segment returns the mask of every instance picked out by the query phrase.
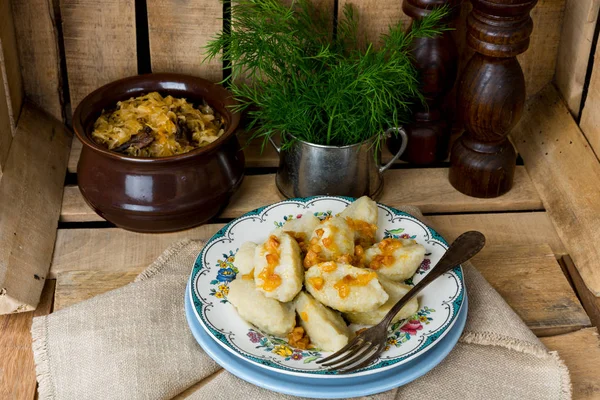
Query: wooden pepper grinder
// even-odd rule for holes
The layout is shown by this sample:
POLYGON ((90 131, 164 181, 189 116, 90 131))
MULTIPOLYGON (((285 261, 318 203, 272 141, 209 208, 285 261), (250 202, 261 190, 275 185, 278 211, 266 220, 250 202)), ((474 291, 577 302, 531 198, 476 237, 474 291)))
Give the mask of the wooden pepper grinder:
POLYGON ((476 197, 487 198, 499 196, 507 192, 512 186, 516 161, 516 152, 507 138, 509 132, 521 118, 526 96, 524 75, 516 56, 527 50, 533 26, 529 13, 536 4, 538 0, 472 0, 473 10, 468 16, 467 27, 467 44, 476 52, 465 68, 459 83, 457 104, 458 116, 466 131, 453 146, 451 153, 449 179, 451 184, 462 193, 476 197))
MULTIPOLYGON (((452 127, 448 120, 443 114, 441 109, 444 98, 453 87, 457 75, 458 55, 457 48, 451 33, 447 31, 441 35, 431 38, 417 38, 413 43, 412 55, 414 59, 413 63, 419 72, 422 82, 421 90, 426 100, 426 105, 419 105, 413 111, 413 121, 404 127, 409 138, 407 147, 401 158, 406 161, 416 164, 428 164, 445 160, 448 154, 448 145, 452 127)), ((455 7, 461 0, 404 0, 402 7, 405 14, 417 21, 430 14, 432 9, 447 5, 451 7, 451 12, 444 23, 451 23, 460 11, 460 7, 455 7)), ((400 139, 392 138, 388 142, 389 148, 393 155, 400 149, 400 139)))

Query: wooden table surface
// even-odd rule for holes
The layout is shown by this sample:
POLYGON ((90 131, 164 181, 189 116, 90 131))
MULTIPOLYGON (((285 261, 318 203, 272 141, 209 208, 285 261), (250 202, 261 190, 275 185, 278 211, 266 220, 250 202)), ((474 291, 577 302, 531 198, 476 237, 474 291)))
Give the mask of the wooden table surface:
MULTIPOLYGON (((381 201, 391 206, 410 204, 420 206, 430 223, 450 241, 466 230, 480 230, 488 239, 488 245, 473 263, 550 350, 557 351, 570 369, 575 399, 600 398, 600 343, 596 326, 600 321, 600 302, 588 292, 525 167, 518 165, 514 188, 504 196, 488 200, 471 198, 456 192, 447 182, 447 165, 442 164, 433 168, 419 168, 398 162, 386 175, 386 182, 381 201)), ((35 312, 0 316, 0 399, 34 399, 36 391, 30 332, 32 317, 52 312, 129 283, 172 242, 184 238, 207 239, 227 221, 257 207, 281 200, 274 184, 274 173, 278 158, 270 149, 261 155, 256 144, 246 148, 248 174, 242 186, 217 221, 183 232, 156 235, 133 233, 116 228, 105 222, 88 208, 75 185, 66 185, 50 273, 47 278, 41 304, 35 312)), ((69 173, 74 174, 81 147, 75 140, 71 153, 69 173)), ((194 387, 177 398, 184 398, 199 387, 194 387)), ((76 182, 76 176, 70 175, 66 182, 76 182)))

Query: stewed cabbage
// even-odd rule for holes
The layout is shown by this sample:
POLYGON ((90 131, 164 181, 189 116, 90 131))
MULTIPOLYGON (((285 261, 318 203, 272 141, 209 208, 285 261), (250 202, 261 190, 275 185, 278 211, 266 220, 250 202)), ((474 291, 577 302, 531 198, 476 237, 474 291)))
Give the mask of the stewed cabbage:
POLYGON ((145 95, 118 102, 115 109, 103 111, 102 115, 95 121, 92 137, 96 142, 105 146, 110 150, 131 156, 159 158, 186 153, 197 148, 208 145, 218 139, 224 132, 224 121, 222 117, 206 104, 196 108, 185 99, 169 96, 163 97, 159 92, 152 92, 145 95))

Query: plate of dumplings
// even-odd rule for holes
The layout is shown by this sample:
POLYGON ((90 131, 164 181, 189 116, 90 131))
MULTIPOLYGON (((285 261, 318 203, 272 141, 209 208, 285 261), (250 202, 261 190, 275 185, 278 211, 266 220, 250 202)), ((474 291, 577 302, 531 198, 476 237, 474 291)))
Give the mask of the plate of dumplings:
POLYGON ((232 221, 217 232, 207 243, 195 261, 188 286, 193 313, 208 336, 230 353, 261 368, 301 377, 320 378, 337 378, 368 375, 404 364, 433 348, 452 328, 466 299, 462 268, 458 267, 437 279, 399 311, 390 327, 385 351, 368 366, 351 374, 341 375, 316 362, 342 348, 360 331, 380 322, 394 304, 428 273, 446 251, 448 244, 437 232, 415 217, 364 197, 358 199, 328 196, 285 200, 250 212, 232 221))

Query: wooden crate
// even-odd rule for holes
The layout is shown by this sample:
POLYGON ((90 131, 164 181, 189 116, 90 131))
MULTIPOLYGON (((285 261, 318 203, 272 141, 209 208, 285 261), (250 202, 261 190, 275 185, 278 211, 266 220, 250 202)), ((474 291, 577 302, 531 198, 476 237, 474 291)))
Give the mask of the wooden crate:
MULTIPOLYGON (((220 0, 177 1, 173 0, 109 0, 5 0, 0 2, 0 313, 22 312, 0 317, 0 353, 9 355, 0 359, 0 398, 34 398, 35 388, 29 332, 32 317, 59 309, 128 283, 173 241, 184 238, 208 239, 222 224, 212 223, 188 231, 159 235, 137 234, 113 228, 87 207, 74 181, 81 146, 68 129, 71 113, 87 93, 115 79, 146 72, 181 72, 218 81, 224 76, 220 61, 202 64, 202 47, 223 26, 224 8, 220 0)), ((596 63, 598 0, 540 0, 532 13, 534 28, 529 51, 519 56, 526 80, 529 100, 522 120, 512 133, 512 140, 525 164, 517 166, 514 189, 496 199, 476 199, 458 193, 447 181, 448 163, 421 169, 401 162, 388 172, 382 201, 392 206, 411 204, 419 206, 434 225, 450 240, 469 228, 483 231, 490 244, 473 263, 550 349, 558 350, 571 370, 575 398, 598 398, 600 393, 597 370, 600 365, 600 348, 596 331, 600 318, 600 262, 600 166, 597 155, 600 150, 600 63, 596 63)), ((226 221, 259 206, 279 200, 273 174, 278 162, 277 154, 268 148, 262 155, 256 142, 246 147, 247 166, 252 168, 242 187, 219 217, 226 221)), ((349 1, 359 9, 360 29, 369 40, 377 37, 388 25, 400 19, 409 22, 398 0, 318 0, 319 5, 331 14, 349 1)), ((468 58, 464 28, 469 3, 465 1, 456 33, 463 63, 468 58)))

